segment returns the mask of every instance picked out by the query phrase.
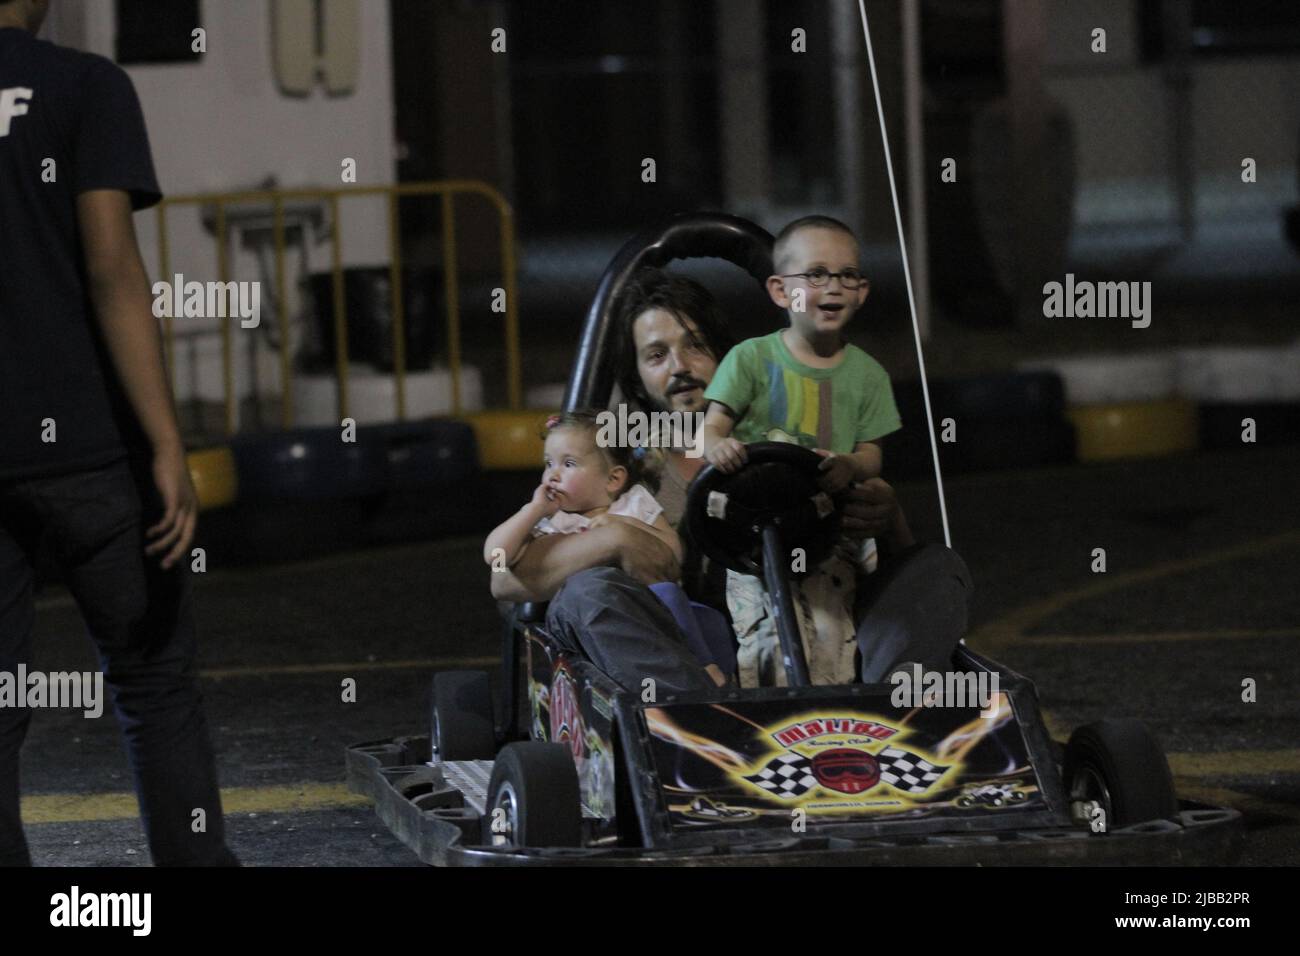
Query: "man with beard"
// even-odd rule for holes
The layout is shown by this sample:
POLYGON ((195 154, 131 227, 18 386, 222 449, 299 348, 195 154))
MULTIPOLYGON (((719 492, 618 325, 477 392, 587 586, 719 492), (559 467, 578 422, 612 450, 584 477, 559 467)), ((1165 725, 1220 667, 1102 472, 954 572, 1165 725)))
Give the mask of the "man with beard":
MULTIPOLYGON (((687 542, 687 559, 680 569, 668 548, 656 540, 631 542, 625 535, 650 535, 621 522, 579 535, 554 536, 535 545, 508 571, 492 574, 492 595, 503 601, 549 600, 546 624, 552 637, 587 656, 619 685, 639 692, 645 679, 654 679, 657 694, 715 689, 702 665, 690 654, 674 620, 644 585, 681 578, 692 597, 726 613, 724 574, 687 542)), ((843 531, 852 537, 877 539, 881 565, 858 594, 856 621, 872 637, 861 670, 864 680, 881 680, 902 662, 919 662, 929 669, 947 670, 950 653, 965 631, 971 583, 964 561, 946 546, 915 543, 893 489, 879 477, 846 490, 841 497, 843 531)), ((734 340, 709 290, 687 278, 648 269, 623 292, 617 319, 619 386, 624 399, 647 410, 703 414, 707 407, 704 392, 734 340)), ((679 448, 668 448, 658 498, 670 523, 680 528, 687 486, 707 463, 679 448)))

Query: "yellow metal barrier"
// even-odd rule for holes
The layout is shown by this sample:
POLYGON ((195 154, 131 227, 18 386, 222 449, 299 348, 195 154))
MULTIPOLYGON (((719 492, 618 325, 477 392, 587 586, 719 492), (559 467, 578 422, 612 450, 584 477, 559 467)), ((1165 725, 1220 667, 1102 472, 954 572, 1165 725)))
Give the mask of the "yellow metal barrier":
MULTIPOLYGON (((401 277, 402 266, 398 198, 405 196, 440 195, 447 316, 447 359, 452 381, 452 415, 461 414, 461 350, 458 263, 453 201, 457 194, 474 194, 485 197, 496 207, 500 221, 500 252, 505 294, 505 336, 508 408, 521 409, 522 399, 516 296, 516 263, 512 209, 503 195, 487 183, 469 180, 448 180, 382 186, 280 189, 182 195, 163 198, 157 207, 160 271, 165 281, 172 279, 168 241, 168 209, 184 205, 212 205, 215 209, 218 278, 223 284, 229 281, 227 205, 238 202, 266 202, 272 204, 279 330, 283 428, 293 426, 292 363, 288 351, 289 334, 286 310, 284 201, 288 199, 325 198, 330 210, 334 326, 339 419, 348 417, 347 323, 340 235, 340 198, 382 195, 387 197, 388 238, 393 315, 394 358, 398 420, 405 419, 405 321, 401 277)), ((230 321, 222 324, 222 353, 226 435, 235 434, 238 415, 234 384, 233 341, 230 321)), ((163 326, 167 363, 174 380, 174 317, 167 316, 163 326)))

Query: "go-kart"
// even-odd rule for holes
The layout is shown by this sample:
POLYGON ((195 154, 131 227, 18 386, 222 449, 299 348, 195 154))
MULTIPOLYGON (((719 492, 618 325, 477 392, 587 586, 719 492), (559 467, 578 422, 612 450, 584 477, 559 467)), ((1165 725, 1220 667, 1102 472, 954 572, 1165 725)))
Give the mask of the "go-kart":
MULTIPOLYGON (((550 637, 540 605, 520 605, 504 636, 501 722, 486 672, 443 672, 433 675, 428 733, 356 745, 347 750, 348 785, 373 799, 383 821, 427 863, 450 865, 963 863, 1208 864, 1229 860, 1241 844, 1241 818, 1237 812, 1177 800, 1166 759, 1152 736, 1137 721, 1109 719, 1079 728, 1063 748, 1048 735, 1031 681, 959 644, 952 655, 952 671, 998 678, 996 693, 980 702, 939 697, 895 704, 894 683, 811 686, 792 595, 793 566, 814 568, 837 541, 839 512, 817 485, 819 456, 795 445, 762 443, 749 446, 749 464, 731 476, 706 467, 689 489, 685 521, 691 540, 715 562, 763 578, 773 606, 787 686, 660 696, 651 687, 625 688, 550 637)), ((610 391, 609 324, 616 295, 636 267, 696 256, 724 257, 762 280, 770 271, 771 236, 736 217, 690 215, 631 241, 609 266, 591 310, 565 406, 603 404, 610 391)))

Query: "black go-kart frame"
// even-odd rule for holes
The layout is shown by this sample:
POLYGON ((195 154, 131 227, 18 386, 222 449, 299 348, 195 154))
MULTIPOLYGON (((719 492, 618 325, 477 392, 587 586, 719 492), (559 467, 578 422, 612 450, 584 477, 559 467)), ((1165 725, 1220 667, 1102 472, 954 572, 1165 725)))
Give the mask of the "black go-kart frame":
MULTIPOLYGON (((773 601, 787 686, 661 697, 650 687, 621 689, 590 662, 558 645, 545 630, 543 605, 521 604, 504 630, 500 710, 486 672, 452 671, 433 675, 428 733, 354 745, 346 750, 348 784, 372 799, 384 823, 425 862, 438 865, 1037 864, 1138 865, 1215 864, 1232 860, 1241 847, 1241 814, 1176 798, 1167 762, 1157 742, 1137 720, 1107 719, 1077 729, 1065 746, 1050 739, 1031 681, 959 644, 950 666, 964 680, 927 699, 898 699, 894 683, 810 687, 791 596, 788 554, 803 547, 809 567, 826 554, 837 536, 837 513, 816 489, 816 455, 793 445, 750 445, 750 465, 732 477, 706 467, 691 486, 686 510, 691 537, 712 558, 738 571, 762 575, 773 601), (966 687, 983 689, 979 701, 959 696, 966 687)), ((590 308, 564 407, 603 407, 612 391, 611 319, 618 294, 637 269, 686 258, 719 257, 740 266, 762 283, 771 272, 771 235, 748 221, 724 214, 684 214, 630 240, 609 265, 590 308)))

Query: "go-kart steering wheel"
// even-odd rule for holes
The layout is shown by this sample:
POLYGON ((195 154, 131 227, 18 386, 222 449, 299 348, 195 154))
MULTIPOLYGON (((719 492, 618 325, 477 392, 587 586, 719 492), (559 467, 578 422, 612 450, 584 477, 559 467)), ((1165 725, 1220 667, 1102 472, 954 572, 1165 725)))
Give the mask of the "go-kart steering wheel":
POLYGON ((788 553, 783 562, 793 577, 800 577, 829 554, 839 530, 839 516, 830 497, 820 490, 818 480, 823 459, 810 449, 784 442, 761 442, 746 445, 748 464, 736 473, 725 474, 711 465, 700 471, 688 490, 685 512, 690 539, 711 559, 739 573, 762 575, 762 525, 771 523, 781 531, 782 542, 789 551, 802 548, 804 560, 797 563, 802 570, 793 570, 794 561, 788 553))
POLYGON ((743 469, 727 475, 710 465, 700 472, 688 490, 685 516, 691 541, 711 559, 737 572, 762 576, 773 603, 789 686, 809 684, 806 663, 789 585, 791 577, 800 577, 830 554, 839 531, 839 514, 831 498, 819 488, 821 457, 809 449, 787 443, 765 442, 746 445, 748 461, 743 469))

